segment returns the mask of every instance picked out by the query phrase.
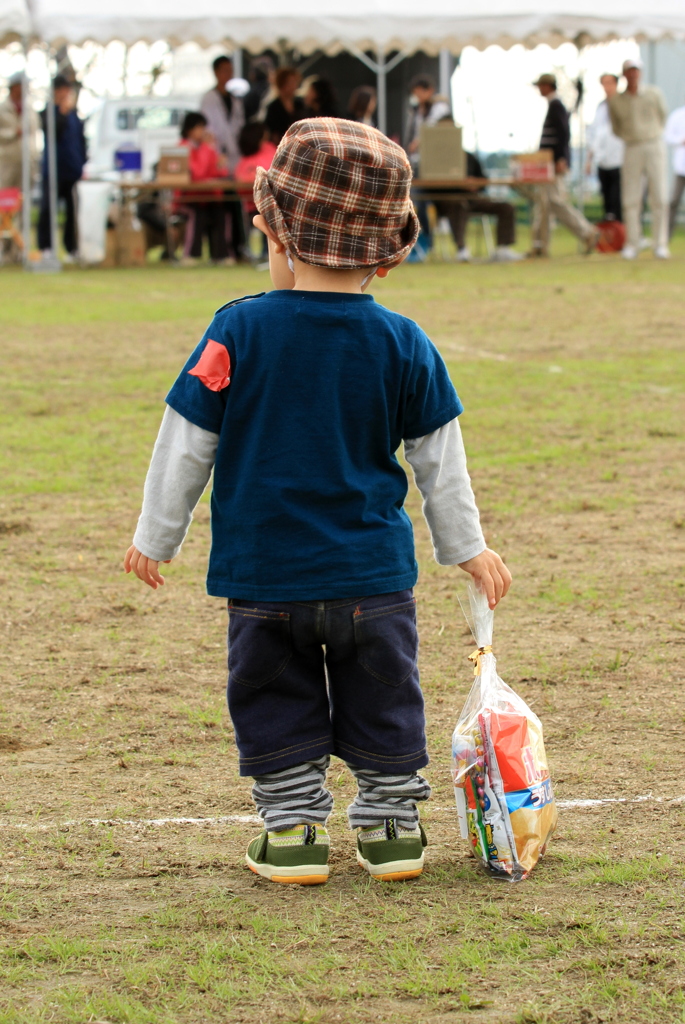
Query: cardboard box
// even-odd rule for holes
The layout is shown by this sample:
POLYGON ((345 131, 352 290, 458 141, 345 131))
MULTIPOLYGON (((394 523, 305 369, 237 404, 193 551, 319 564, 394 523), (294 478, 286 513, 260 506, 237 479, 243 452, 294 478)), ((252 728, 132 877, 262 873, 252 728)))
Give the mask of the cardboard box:
POLYGON ((137 231, 130 231, 119 234, 117 249, 117 262, 120 267, 139 267, 145 265, 146 259, 146 254, 144 236, 142 230, 137 231))
POLYGON ((146 261, 145 237, 140 222, 127 210, 123 210, 116 229, 116 265, 123 267, 132 267, 143 266, 146 261))
POLYGON ((190 183, 189 155, 186 147, 163 148, 160 151, 160 156, 157 168, 157 174, 155 180, 161 187, 172 187, 186 185, 190 183))
POLYGON ((554 180, 555 172, 552 150, 544 149, 532 153, 512 156, 512 177, 519 181, 533 183, 550 181, 554 180))
POLYGON ((462 128, 450 122, 442 122, 436 125, 422 125, 420 135, 419 178, 429 180, 458 180, 466 177, 466 158, 462 144, 462 128))
POLYGON ((113 227, 108 227, 106 231, 105 240, 105 257, 102 264, 103 267, 110 268, 117 265, 117 230, 113 227))

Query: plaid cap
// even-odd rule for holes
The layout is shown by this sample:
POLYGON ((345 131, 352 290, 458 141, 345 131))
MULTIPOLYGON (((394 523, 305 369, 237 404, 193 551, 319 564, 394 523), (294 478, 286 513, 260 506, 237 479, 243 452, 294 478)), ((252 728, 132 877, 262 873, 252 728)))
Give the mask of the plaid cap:
POLYGON ((404 150, 376 129, 357 122, 334 118, 312 118, 298 121, 289 128, 279 146, 269 169, 258 168, 254 188, 255 204, 273 232, 292 254, 304 263, 338 269, 372 268, 387 265, 408 254, 418 237, 419 225, 410 197, 412 171, 404 150))

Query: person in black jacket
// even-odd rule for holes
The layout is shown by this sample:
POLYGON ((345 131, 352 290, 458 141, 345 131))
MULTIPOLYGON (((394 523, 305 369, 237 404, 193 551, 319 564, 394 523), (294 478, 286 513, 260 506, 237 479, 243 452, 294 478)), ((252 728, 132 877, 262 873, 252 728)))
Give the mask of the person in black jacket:
MULTIPOLYGON (((74 195, 75 185, 82 175, 87 156, 86 142, 83 122, 76 113, 76 91, 73 83, 63 75, 56 75, 53 84, 55 115, 57 174, 57 191, 58 201, 63 199, 66 209, 63 238, 64 246, 70 256, 75 256, 77 247, 74 195)), ((38 227, 38 245, 41 250, 46 251, 57 249, 57 239, 51 239, 47 134, 42 164, 42 189, 41 206, 38 227)), ((47 107, 41 114, 42 125, 45 133, 47 124, 47 107)))
POLYGON ((549 252, 550 230, 550 219, 552 214, 583 242, 585 252, 589 253, 594 249, 599 238, 599 232, 579 211, 568 202, 564 180, 570 166, 570 129, 568 112, 557 94, 556 77, 552 74, 542 74, 534 84, 549 104, 541 133, 540 149, 552 150, 556 177, 552 183, 535 188, 531 256, 547 256, 549 252))
POLYGON ((326 78, 316 75, 306 82, 303 87, 306 116, 311 117, 340 117, 337 99, 332 83, 326 78))
POLYGON ((259 120, 260 109, 265 98, 269 91, 272 80, 275 74, 275 68, 272 59, 268 56, 261 56, 252 61, 249 74, 250 90, 244 98, 243 103, 245 118, 248 122, 254 119, 259 120))
POLYGON ((307 116, 304 101, 297 93, 301 83, 301 74, 294 66, 279 67, 275 74, 274 83, 278 96, 266 107, 265 124, 271 140, 276 146, 290 126, 297 121, 307 116))

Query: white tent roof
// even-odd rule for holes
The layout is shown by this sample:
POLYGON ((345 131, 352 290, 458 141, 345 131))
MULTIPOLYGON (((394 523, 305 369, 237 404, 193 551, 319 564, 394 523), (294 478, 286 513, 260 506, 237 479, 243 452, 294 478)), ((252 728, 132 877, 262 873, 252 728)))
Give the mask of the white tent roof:
POLYGON ((25 0, 0 0, 0 45, 4 46, 10 42, 18 40, 30 34, 30 20, 26 5, 25 0))
MULTIPOLYGON (((55 44, 91 41, 106 43, 116 38, 127 43, 165 39, 173 44, 194 41, 205 45, 220 42, 258 52, 267 47, 278 48, 283 41, 305 53, 320 49, 332 54, 345 49, 423 51, 434 54, 444 47, 458 53, 466 44, 482 48, 495 43, 507 47, 519 42, 532 46, 545 42, 555 45, 581 37, 585 43, 636 36, 641 39, 685 38, 685 0, 477 0, 344 0, 289 0, 253 0, 248 4, 234 0, 80 0, 31 0, 35 33, 45 41, 55 44)), ((20 0, 0 0, 0 4, 20 7, 20 0)))

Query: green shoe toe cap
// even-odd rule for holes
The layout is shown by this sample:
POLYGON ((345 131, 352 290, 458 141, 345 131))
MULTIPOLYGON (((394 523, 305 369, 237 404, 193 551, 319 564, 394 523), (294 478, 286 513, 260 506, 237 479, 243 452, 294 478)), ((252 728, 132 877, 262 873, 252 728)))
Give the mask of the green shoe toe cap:
POLYGON ((275 847, 269 842, 266 858, 271 865, 282 867, 289 867, 307 865, 327 865, 329 856, 329 846, 326 844, 310 846, 302 845, 275 847))
POLYGON ((364 859, 374 866, 397 861, 414 860, 420 860, 423 853, 423 844, 420 837, 413 837, 367 842, 363 842, 358 836, 358 849, 364 859))
POLYGON ((330 846, 322 843, 310 846, 299 843, 295 845, 281 846, 274 846, 269 842, 267 831, 263 833, 249 844, 246 855, 255 863, 267 863, 272 866, 277 867, 317 866, 326 865, 328 862, 330 846))

